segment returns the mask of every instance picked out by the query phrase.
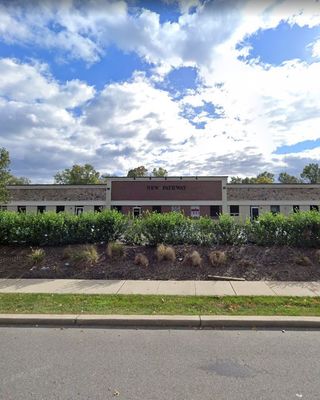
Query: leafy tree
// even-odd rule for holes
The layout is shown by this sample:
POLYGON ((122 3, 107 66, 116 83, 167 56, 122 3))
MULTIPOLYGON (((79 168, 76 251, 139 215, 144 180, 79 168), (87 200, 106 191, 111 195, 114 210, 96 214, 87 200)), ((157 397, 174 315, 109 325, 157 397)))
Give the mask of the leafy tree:
POLYGON ((128 171, 127 177, 132 177, 130 178, 139 177, 146 177, 148 173, 148 171, 144 166, 140 166, 138 167, 137 167, 128 171))
POLYGON ((259 174, 255 177, 251 177, 242 178, 237 176, 231 177, 231 179, 230 183, 239 184, 239 183, 244 184, 258 184, 273 183, 274 181, 274 174, 271 173, 266 171, 264 172, 259 174))
POLYGON ((4 148, 0 148, 0 202, 4 203, 8 201, 9 197, 9 194, 6 188, 7 181, 10 176, 9 168, 10 162, 9 152, 4 148))
POLYGON ((230 179, 230 183, 233 184, 239 184, 243 183, 243 179, 241 177, 237 176, 232 176, 230 179))
POLYGON ((281 172, 279 175, 278 180, 281 183, 286 184, 290 184, 301 183, 301 179, 298 178, 285 172, 281 172))
POLYGON ((68 168, 54 175, 55 183, 62 184, 95 184, 100 183, 100 173, 94 169, 93 165, 87 164, 82 165, 74 164, 71 169, 68 168))
POLYGON ((316 163, 310 163, 304 167, 302 174, 301 172, 301 177, 309 183, 313 184, 318 183, 320 183, 320 169, 318 164, 316 163))
POLYGON ((167 169, 166 171, 164 168, 160 167, 158 168, 154 168, 152 172, 152 175, 155 177, 164 177, 168 175, 167 169))
POLYGON ((274 174, 273 174, 269 172, 265 171, 262 173, 258 174, 253 183, 263 184, 272 183, 274 182, 274 174))
POLYGON ((13 175, 10 175, 7 182, 8 185, 26 185, 31 184, 31 180, 29 178, 25 177, 17 177, 13 175))

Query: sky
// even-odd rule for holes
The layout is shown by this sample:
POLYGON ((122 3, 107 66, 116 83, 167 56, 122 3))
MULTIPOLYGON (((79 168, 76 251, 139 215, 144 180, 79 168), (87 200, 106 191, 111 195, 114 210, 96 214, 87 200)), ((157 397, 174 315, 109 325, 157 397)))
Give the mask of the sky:
POLYGON ((29 177, 34 183, 51 183, 55 173, 76 164, 90 163, 103 174, 123 176, 132 168, 144 164, 151 172, 154 167, 163 167, 172 175, 225 175, 252 176, 266 170, 276 173, 283 171, 298 176, 306 164, 319 161, 320 149, 320 2, 316 0, 165 0, 152 1, 132 0, 125 1, 99 0, 29 0, 0 0, 0 145, 10 152, 12 174, 29 177))

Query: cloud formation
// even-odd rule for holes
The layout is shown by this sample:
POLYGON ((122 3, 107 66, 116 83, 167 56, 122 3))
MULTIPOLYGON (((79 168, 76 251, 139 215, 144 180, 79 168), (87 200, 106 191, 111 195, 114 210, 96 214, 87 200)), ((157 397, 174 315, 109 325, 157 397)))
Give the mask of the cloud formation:
POLYGON ((0 41, 7 46, 33 47, 55 55, 49 60, 6 57, 0 58, 0 135, 2 145, 9 149, 13 160, 13 171, 20 175, 28 175, 35 180, 48 181, 56 171, 76 163, 90 162, 102 172, 122 174, 139 164, 145 164, 150 168, 156 165, 163 166, 173 174, 230 174, 251 175, 266 169, 277 171, 285 169, 293 173, 300 172, 301 162, 318 160, 320 155, 318 148, 293 154, 274 154, 279 147, 319 138, 320 108, 320 56, 319 37, 310 42, 312 60, 289 60, 278 65, 263 64, 259 59, 247 60, 250 45, 238 47, 263 30, 277 27, 280 23, 295 24, 306 28, 320 26, 320 4, 314 0, 298 1, 198 1, 194 0, 166 3, 180 7, 180 16, 162 23, 159 14, 140 3, 127 3, 123 1, 94 1, 78 2, 70 0, 50 1, 33 0, 27 3, 16 0, 9 3, 0 0, 0 41), (136 54, 149 64, 150 71, 136 71, 128 81, 107 82, 101 91, 76 76, 76 62, 84 62, 88 69, 107 57, 109 46, 115 46, 123 52, 136 54), (198 74, 197 87, 186 90, 179 96, 160 84, 172 70, 193 66, 198 74), (56 79, 51 62, 67 68, 75 68, 75 77, 70 80, 56 79))

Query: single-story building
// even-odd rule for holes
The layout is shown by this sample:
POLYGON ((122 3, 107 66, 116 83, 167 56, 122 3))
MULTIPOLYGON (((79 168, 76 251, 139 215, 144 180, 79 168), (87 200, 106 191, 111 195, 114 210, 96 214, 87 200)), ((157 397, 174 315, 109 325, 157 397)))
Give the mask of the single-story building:
POLYGON ((87 185, 38 184, 7 186, 11 199, 5 204, 0 204, 0 209, 21 212, 34 212, 41 213, 46 211, 80 213, 88 211, 99 211, 112 208, 124 213, 133 213, 136 217, 147 210, 158 212, 181 211, 186 215, 194 217, 209 216, 215 218, 221 213, 226 213, 242 219, 249 217, 254 218, 262 213, 270 211, 287 215, 293 212, 309 210, 319 210, 320 200, 320 184, 227 184, 227 176, 187 176, 183 177, 145 177, 141 178, 109 177, 104 184, 87 185))

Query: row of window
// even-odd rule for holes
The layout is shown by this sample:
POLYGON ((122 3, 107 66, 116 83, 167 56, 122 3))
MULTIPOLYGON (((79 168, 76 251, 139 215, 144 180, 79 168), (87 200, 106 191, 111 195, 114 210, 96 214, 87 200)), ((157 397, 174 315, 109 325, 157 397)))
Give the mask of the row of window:
MULTIPOLYGON (((210 206, 210 217, 217 218, 222 212, 222 206, 218 205, 210 206)), ((240 216, 240 205, 229 205, 229 212, 231 216, 240 216)), ((200 206, 190 206, 190 217, 200 217, 200 206)), ((280 205, 270 205, 270 211, 275 214, 280 213, 280 205)), ((84 211, 84 206, 75 206, 74 211, 76 215, 81 215, 84 211)), ((251 207, 251 213, 253 217, 259 216, 259 207, 251 207)), ((140 216, 142 209, 141 207, 133 207, 132 211, 133 211, 134 216, 140 216)), ((153 212, 162 213, 162 206, 156 205, 151 207, 153 212)), ((94 205, 94 212, 101 212, 105 206, 102 205, 94 205)), ((41 214, 46 211, 46 206, 37 206, 37 213, 41 214)), ((62 205, 58 205, 56 208, 56 213, 64 212, 66 207, 62 205)), ((20 213, 26 213, 26 206, 17 206, 17 211, 20 213)), ((180 206, 172 206, 170 211, 178 212, 182 211, 180 206)), ((319 211, 319 205, 310 205, 310 211, 319 211)), ((300 205, 293 205, 292 208, 293 212, 295 213, 300 211, 300 205)), ((112 206, 112 208, 122 213, 122 206, 112 206)), ((7 210, 7 206, 0 206, 0 211, 7 210)))
MULTIPOLYGON (((76 215, 81 215, 84 211, 84 206, 75 206, 74 211, 76 215)), ((40 214, 46 212, 47 208, 46 206, 37 206, 37 213, 40 214)), ((55 208, 56 213, 65 212, 65 206, 61 205, 60 206, 56 206, 56 210, 55 208)), ((17 206, 17 209, 18 213, 26 213, 26 206, 17 206)), ((94 206, 94 212, 101 212, 105 206, 101 205, 96 205, 98 206, 94 206)), ((0 210, 7 210, 7 206, 2 206, 0 210)))

